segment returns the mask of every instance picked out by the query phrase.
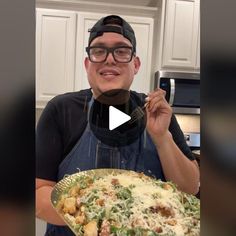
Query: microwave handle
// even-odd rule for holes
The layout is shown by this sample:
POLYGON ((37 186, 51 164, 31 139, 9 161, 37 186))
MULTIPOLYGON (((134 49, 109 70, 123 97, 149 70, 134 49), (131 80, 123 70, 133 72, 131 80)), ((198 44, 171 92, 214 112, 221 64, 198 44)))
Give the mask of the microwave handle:
POLYGON ((174 79, 170 79, 170 92, 169 105, 172 106, 173 104, 175 93, 175 80, 174 79))

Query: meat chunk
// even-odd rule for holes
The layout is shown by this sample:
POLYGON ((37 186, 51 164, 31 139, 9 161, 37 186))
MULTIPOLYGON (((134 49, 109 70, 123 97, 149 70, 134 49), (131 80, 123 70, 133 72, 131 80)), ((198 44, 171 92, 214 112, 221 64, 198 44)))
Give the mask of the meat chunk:
POLYGON ((109 221, 105 220, 102 222, 101 229, 101 231, 99 235, 100 236, 109 236, 110 234, 110 225, 109 221))
POLYGON ((104 204, 105 200, 103 199, 97 199, 96 202, 96 204, 100 206, 104 206, 104 204))
POLYGON ((161 227, 156 227, 155 230, 155 232, 160 233, 164 232, 163 231, 161 227))
POLYGON ((175 214, 172 208, 171 208, 167 206, 165 206, 161 204, 157 204, 156 206, 152 206, 148 209, 150 209, 152 213, 159 213, 163 216, 166 217, 174 217, 175 215, 175 214))
POLYGON ((118 179, 114 178, 111 180, 111 184, 114 185, 119 185, 120 184, 118 179))

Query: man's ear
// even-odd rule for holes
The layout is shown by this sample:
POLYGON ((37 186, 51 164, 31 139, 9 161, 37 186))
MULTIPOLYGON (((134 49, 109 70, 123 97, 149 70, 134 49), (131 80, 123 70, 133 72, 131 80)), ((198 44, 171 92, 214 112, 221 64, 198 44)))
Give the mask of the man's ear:
POLYGON ((88 69, 89 63, 89 61, 88 57, 85 57, 84 61, 84 65, 87 72, 88 69))
POLYGON ((135 57, 134 60, 134 65, 135 69, 134 67, 134 73, 137 74, 141 65, 141 63, 139 57, 135 57))

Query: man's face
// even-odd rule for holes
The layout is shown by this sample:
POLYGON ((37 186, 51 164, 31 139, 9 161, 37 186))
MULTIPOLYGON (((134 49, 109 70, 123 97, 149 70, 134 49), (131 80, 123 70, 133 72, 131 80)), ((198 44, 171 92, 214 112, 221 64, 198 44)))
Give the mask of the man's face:
MULTIPOLYGON (((138 71, 140 66, 140 61, 138 57, 133 57, 129 63, 120 63, 115 61, 111 53, 110 52, 105 62, 99 63, 93 63, 86 57, 84 62, 87 73, 89 83, 93 91, 94 96, 97 97, 102 93, 114 89, 120 89, 129 90, 135 75, 138 71)), ((129 40, 122 36, 121 34, 108 32, 99 37, 95 38, 92 42, 90 46, 104 46, 109 48, 119 46, 132 46, 129 40)))

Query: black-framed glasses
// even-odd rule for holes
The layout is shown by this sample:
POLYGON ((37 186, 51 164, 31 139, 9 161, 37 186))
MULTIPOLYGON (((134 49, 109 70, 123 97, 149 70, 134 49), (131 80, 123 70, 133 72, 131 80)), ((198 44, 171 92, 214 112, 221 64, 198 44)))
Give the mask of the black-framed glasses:
POLYGON ((113 57, 116 62, 123 63, 127 63, 131 61, 134 54, 134 51, 132 47, 128 46, 119 46, 110 48, 102 46, 92 46, 90 47, 86 47, 86 51, 91 62, 98 63, 105 62, 110 52, 111 54, 112 52, 113 57))

